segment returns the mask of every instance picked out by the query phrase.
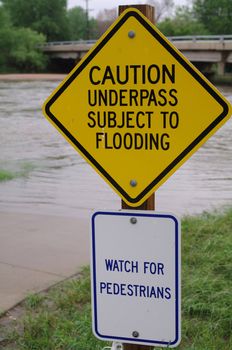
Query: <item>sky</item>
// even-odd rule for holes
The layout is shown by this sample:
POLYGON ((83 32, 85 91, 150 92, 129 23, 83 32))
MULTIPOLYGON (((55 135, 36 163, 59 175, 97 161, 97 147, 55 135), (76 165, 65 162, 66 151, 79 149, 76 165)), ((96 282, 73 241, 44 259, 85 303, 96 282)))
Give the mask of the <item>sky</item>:
MULTIPOLYGON (((97 15, 99 11, 106 9, 111 9, 120 5, 135 4, 143 4, 147 3, 147 1, 141 0, 136 1, 132 0, 115 0, 117 1, 111 0, 88 0, 88 6, 91 11, 90 12, 90 16, 95 16, 97 15)), ((79 6, 85 8, 86 8, 86 0, 68 0, 68 8, 74 7, 75 6, 79 6)), ((174 0, 175 5, 183 5, 187 3, 187 0, 174 0)))

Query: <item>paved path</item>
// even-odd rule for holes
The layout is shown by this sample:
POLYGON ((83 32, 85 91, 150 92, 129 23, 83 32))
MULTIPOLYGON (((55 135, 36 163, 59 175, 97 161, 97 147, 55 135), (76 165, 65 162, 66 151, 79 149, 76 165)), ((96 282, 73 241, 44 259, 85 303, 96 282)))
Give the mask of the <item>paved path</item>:
POLYGON ((55 216, 50 216, 0 212, 0 311, 4 311, 12 307, 31 293, 40 291, 74 274, 83 266, 89 264, 89 242, 88 219, 70 218, 55 216))

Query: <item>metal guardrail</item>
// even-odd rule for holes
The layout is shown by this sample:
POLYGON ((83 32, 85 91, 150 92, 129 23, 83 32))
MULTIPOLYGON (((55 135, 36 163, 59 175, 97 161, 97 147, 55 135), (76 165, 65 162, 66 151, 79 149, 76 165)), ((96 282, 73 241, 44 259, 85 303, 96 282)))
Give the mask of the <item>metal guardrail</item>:
POLYGON ((230 35, 204 35, 186 36, 170 36, 167 38, 171 41, 190 41, 194 42, 201 41, 215 41, 219 42, 228 41, 232 41, 232 34, 230 35))
MULTIPOLYGON (((168 36, 167 38, 171 41, 189 41, 193 42, 202 41, 214 41, 221 42, 228 41, 232 41, 232 34, 230 35, 205 35, 185 36, 168 36)), ((61 41, 47 42, 47 43, 42 46, 44 47, 54 46, 63 45, 88 45, 95 44, 97 40, 79 40, 77 41, 61 41)))
POLYGON ((74 45, 83 44, 81 45, 85 44, 87 45, 88 44, 95 44, 97 40, 79 40, 77 41, 60 41, 48 42, 44 44, 44 46, 48 46, 65 45, 74 45))

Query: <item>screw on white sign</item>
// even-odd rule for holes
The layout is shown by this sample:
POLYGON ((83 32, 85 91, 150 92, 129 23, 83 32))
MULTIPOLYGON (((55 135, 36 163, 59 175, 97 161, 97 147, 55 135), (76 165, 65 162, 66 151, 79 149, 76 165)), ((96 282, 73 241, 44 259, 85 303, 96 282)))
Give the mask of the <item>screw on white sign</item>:
POLYGON ((92 217, 91 231, 92 253, 92 296, 93 332, 99 339, 157 346, 174 347, 180 343, 180 224, 177 218, 170 214, 163 214, 145 211, 118 211, 116 212, 95 212, 92 217))

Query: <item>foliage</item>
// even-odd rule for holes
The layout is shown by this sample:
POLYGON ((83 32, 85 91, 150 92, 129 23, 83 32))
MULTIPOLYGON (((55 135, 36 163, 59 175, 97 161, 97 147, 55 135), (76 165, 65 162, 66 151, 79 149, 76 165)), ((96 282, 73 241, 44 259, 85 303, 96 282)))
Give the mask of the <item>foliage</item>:
POLYGON ((68 26, 69 34, 69 40, 76 40, 93 38, 95 37, 96 27, 96 20, 87 18, 86 11, 81 7, 76 7, 69 9, 67 13, 68 26))
POLYGON ((1 5, 1 1, 0 3, 0 18, 1 28, 10 27, 11 25, 10 15, 9 14, 7 10, 6 12, 6 9, 1 5))
MULTIPOLYGON (((184 350, 201 350, 205 349, 216 350, 230 350, 232 346, 232 322, 231 317, 232 291, 232 242, 231 238, 232 226, 232 208, 224 213, 206 213, 193 217, 187 217, 182 220, 182 337, 181 344, 175 349, 184 350)), ((81 276, 62 283, 37 297, 29 296, 24 304, 24 315, 12 324, 12 329, 8 329, 8 344, 14 346, 9 349, 35 349, 39 350, 62 349, 100 350, 107 345, 93 337, 91 329, 90 282, 89 269, 85 269, 81 276)), ((3 328, 2 333, 6 334, 3 328)))
POLYGON ((193 5, 193 10, 196 17, 201 23, 203 23, 208 30, 210 34, 232 34, 232 0, 194 0, 193 5))
POLYGON ((10 51, 9 59, 12 64, 21 72, 25 72, 40 71, 43 69, 46 64, 46 57, 42 53, 38 47, 44 43, 45 43, 45 36, 34 31, 29 28, 20 28, 13 31, 12 36, 13 42, 13 46, 10 51))
POLYGON ((200 35, 209 34, 209 32, 205 28, 203 23, 195 19, 192 12, 189 7, 185 6, 177 7, 174 17, 171 18, 167 18, 158 24, 158 28, 166 35, 171 36, 194 35, 200 35))
POLYGON ((28 28, 17 28, 11 27, 9 28, 4 28, 0 29, 0 47, 1 51, 0 64, 0 71, 7 71, 11 72, 12 70, 17 71, 24 72, 39 71, 43 70, 46 65, 46 57, 42 53, 38 47, 44 43, 45 43, 45 38, 43 35, 36 32, 28 28))
POLYGON ((16 27, 22 27, 29 28, 45 35, 48 41, 57 40, 65 40, 67 36, 67 20, 66 11, 67 1, 65 0, 21 0, 2 0, 3 6, 9 11, 13 25, 16 27))
POLYGON ((0 32, 0 48, 1 52, 0 59, 0 72, 7 72, 18 71, 23 72, 43 70, 46 65, 46 59, 38 47, 44 43, 45 43, 45 37, 29 28, 17 28, 13 26, 10 16, 7 10, 2 6, 0 6, 0 19, 1 23, 0 32))

